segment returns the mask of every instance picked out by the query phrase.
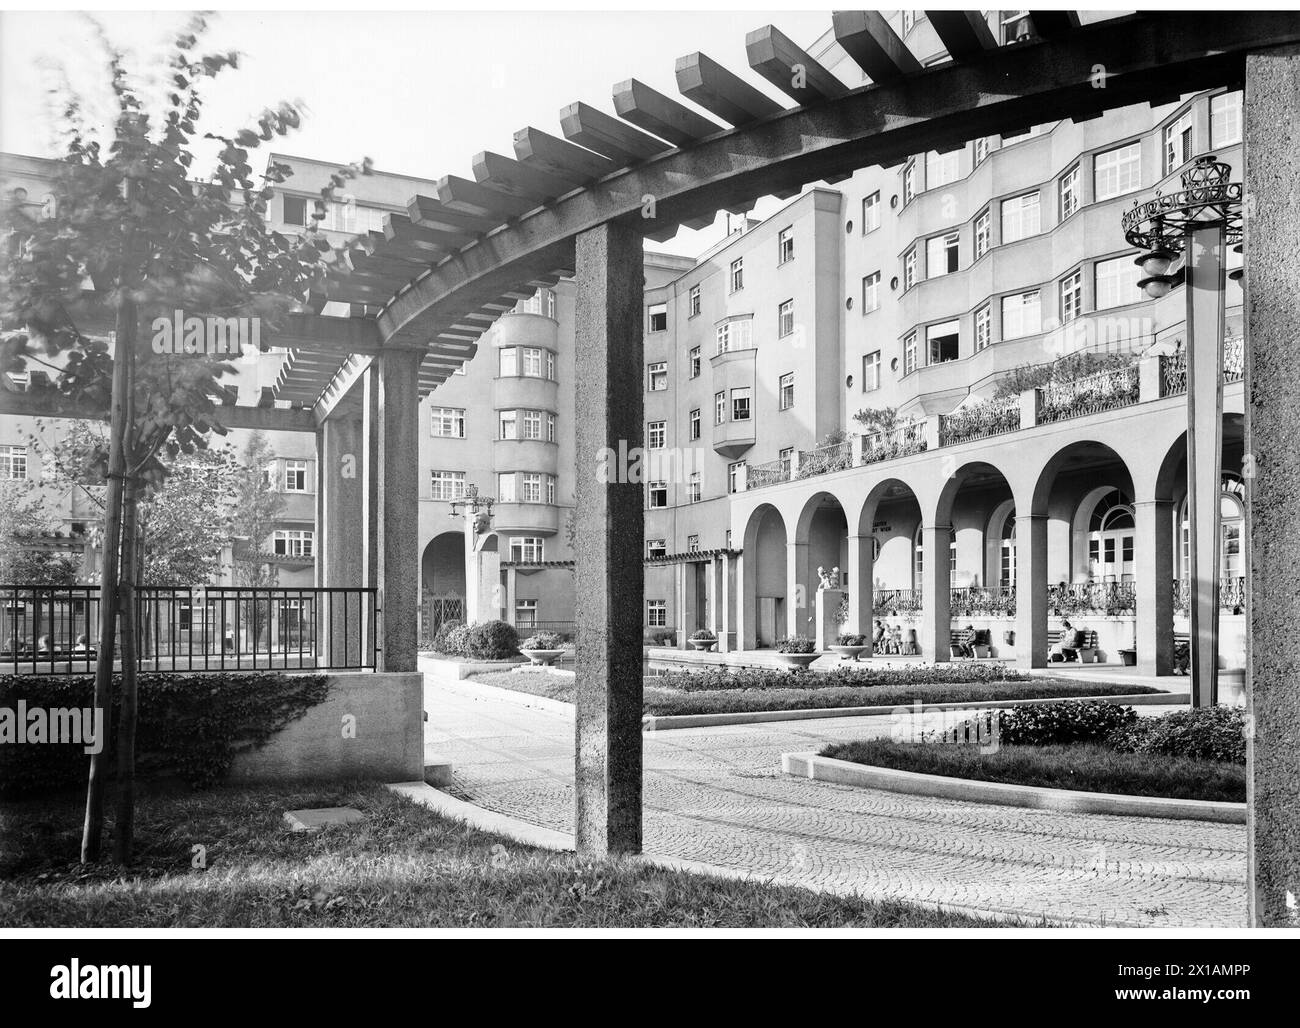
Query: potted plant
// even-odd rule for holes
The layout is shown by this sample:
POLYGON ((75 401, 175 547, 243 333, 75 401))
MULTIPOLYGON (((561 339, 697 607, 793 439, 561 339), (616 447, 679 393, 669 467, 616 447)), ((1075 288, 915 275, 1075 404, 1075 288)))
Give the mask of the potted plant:
POLYGON ((520 646, 520 652, 529 659, 534 666, 551 666, 564 651, 562 638, 558 633, 544 631, 527 638, 520 646))
POLYGON ((832 651, 841 655, 841 659, 857 661, 861 653, 868 648, 867 638, 863 634, 849 633, 843 633, 838 636, 836 643, 829 647, 832 651))
POLYGON ((706 652, 711 651, 716 644, 717 640, 715 633, 707 629, 698 629, 688 639, 689 644, 696 650, 706 652))
POLYGON ((779 640, 776 649, 776 654, 779 661, 793 671, 801 671, 805 670, 822 655, 816 651, 814 641, 806 636, 799 635, 794 637, 779 640))

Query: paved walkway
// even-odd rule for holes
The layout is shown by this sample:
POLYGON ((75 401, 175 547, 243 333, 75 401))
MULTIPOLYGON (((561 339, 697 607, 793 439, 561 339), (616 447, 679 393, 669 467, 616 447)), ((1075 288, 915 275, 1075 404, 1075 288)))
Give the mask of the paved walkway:
MULTIPOLYGON (((815 750, 827 743, 889 733, 889 718, 843 718, 659 732, 645 735, 645 851, 748 871, 780 881, 878 897, 942 903, 945 907, 1117 925, 1238 927, 1245 924, 1245 831, 1243 826, 1040 811, 911 796, 799 779, 780 773, 781 752, 815 750)), ((427 744, 455 764, 454 794, 483 807, 561 831, 573 830, 573 716, 474 694, 469 682, 447 689, 426 678, 427 744)))

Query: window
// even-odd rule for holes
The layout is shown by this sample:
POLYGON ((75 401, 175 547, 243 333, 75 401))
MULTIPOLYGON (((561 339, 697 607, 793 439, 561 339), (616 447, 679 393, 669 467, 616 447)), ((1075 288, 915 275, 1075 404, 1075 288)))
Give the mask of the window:
POLYGON ((1001 209, 1002 244, 1008 243, 1037 234, 1040 230, 1039 194, 1035 192, 1002 201, 1001 209))
POLYGON ((687 537, 687 548, 688 552, 698 552, 700 548, 698 534, 689 534, 687 537))
POLYGON ((1060 281, 1060 321, 1064 324, 1077 318, 1082 311, 1082 270, 1077 270, 1060 281))
POLYGON ((743 277, 743 258, 739 258, 731 262, 730 267, 730 291, 735 292, 743 289, 744 280, 743 277))
POLYGON ((648 539, 646 544, 647 546, 647 557, 651 558, 667 556, 667 552, 666 539, 648 539))
POLYGON ((1008 340, 1041 332, 1040 292, 1034 291, 1002 297, 1002 339, 1008 340))
POLYGON ((1064 221, 1074 214, 1079 208, 1081 203, 1080 190, 1080 166, 1077 164, 1060 178, 1059 183, 1060 209, 1060 220, 1064 221))
POLYGON ((512 377, 517 376, 518 372, 517 367, 517 350, 513 347, 505 347, 500 349, 499 354, 499 377, 512 377))
POLYGON ((465 409, 440 407, 432 407, 431 412, 431 435, 435 437, 456 438, 465 438, 465 409))
POLYGON ((904 366, 904 375, 908 374, 915 370, 917 366, 917 337, 915 332, 909 334, 905 337, 903 346, 904 366))
POLYGON ((778 305, 778 338, 784 338, 794 333, 793 299, 789 299, 778 305))
POLYGON ((1210 130, 1211 148, 1216 149, 1242 142, 1242 94, 1239 90, 1214 96, 1210 102, 1210 130))
POLYGON ((726 404, 727 396, 725 391, 715 392, 715 424, 720 425, 726 422, 726 404))
POLYGON ((697 285, 690 286, 688 297, 688 317, 694 317, 701 313, 701 287, 697 285))
POLYGON ((744 466, 745 462, 741 461, 728 464, 728 493, 734 493, 738 491, 740 471, 744 466))
POLYGON ((990 249, 990 239, 991 219, 990 210, 986 208, 977 216, 974 227, 974 254, 975 260, 979 260, 990 249))
POLYGON ((752 335, 752 318, 746 317, 728 320, 717 327, 717 350, 719 354, 736 350, 744 350, 753 348, 752 335))
POLYGON ((520 497, 521 501, 527 503, 541 503, 543 498, 542 485, 543 475, 536 473, 524 473, 521 477, 522 481, 520 497))
POLYGON ((907 162, 903 176, 903 202, 905 206, 911 202, 915 195, 916 191, 916 185, 915 162, 907 162))
POLYGON ((522 372, 523 376, 541 378, 543 374, 543 351, 536 348, 523 348, 521 352, 522 356, 522 372))
POLYGON ((1096 262, 1095 267, 1095 310, 1101 310, 1137 302, 1143 299, 1144 293, 1136 286, 1137 272, 1131 255, 1096 262))
POLYGON ((1193 129, 1191 112, 1187 111, 1175 121, 1166 126, 1164 130, 1164 174, 1168 175, 1193 158, 1193 129))
POLYGON ((792 232, 792 227, 788 227, 780 232, 778 236, 778 264, 783 264, 793 259, 794 255, 794 242, 792 232))
POLYGON ((701 475, 698 471, 690 474, 688 481, 688 502, 693 504, 700 502, 702 497, 701 486, 701 475))
MULTIPOLYGON (((517 563, 541 563, 544 559, 544 540, 540 537, 511 537, 509 553, 511 561, 517 563)), ((535 610, 536 600, 532 601, 518 601, 522 602, 532 602, 535 610)))
POLYGON ((1094 166, 1094 191, 1096 200, 1100 201, 1136 190, 1141 187, 1141 145, 1137 141, 1118 148, 1096 155, 1094 166))
POLYGON ((788 373, 781 376, 779 380, 779 409, 784 410, 791 408, 794 404, 794 373, 788 373))
POLYGON ((648 493, 648 506, 651 508, 664 508, 668 506, 668 492, 666 482, 658 481, 660 482, 650 482, 647 487, 648 493))
POLYGON ((778 455, 778 459, 781 465, 784 477, 787 478, 791 477, 793 468, 794 452, 793 447, 786 447, 779 450, 778 455))
POLYGON ((649 449, 661 449, 665 447, 666 443, 666 421, 656 421, 648 423, 647 430, 647 445, 649 449))
POLYGON ((648 308, 648 331, 652 333, 667 331, 667 307, 666 303, 651 304, 648 308))
POLYGON ((975 340, 975 351, 979 352, 991 343, 991 313, 990 308, 987 304, 976 310, 974 318, 975 340))
POLYGON ((751 388, 747 387, 738 387, 731 390, 731 417, 733 421, 748 421, 750 417, 751 388))
POLYGON ((1002 44, 1006 44, 1023 41, 1031 38, 1027 11, 1006 11, 1000 12, 1002 35, 1002 44))
POLYGON ((517 412, 512 410, 507 411, 501 411, 499 417, 499 438, 503 440, 514 440, 518 438, 517 425, 517 412))
POLYGON ((958 255, 959 233, 954 232, 930 238, 927 242, 927 278, 934 278, 954 272, 958 270, 958 255))
POLYGON ((657 362, 648 365, 648 383, 647 387, 649 391, 667 391, 668 385, 667 362, 657 362))
POLYGON ((701 410, 697 408, 691 410, 689 414, 689 438, 692 442, 701 438, 701 410))
POLYGON ((878 389, 881 383, 881 354, 879 350, 865 355, 863 359, 862 388, 863 392, 869 392, 878 389))
POLYGON ((556 480, 555 476, 545 475, 546 491, 546 503, 552 505, 556 503, 556 480))
POLYGON ((877 191, 865 197, 862 202, 862 231, 864 235, 876 230, 880 227, 880 214, 881 206, 880 193, 877 191))
POLYGON ((287 224, 303 226, 306 224, 306 198, 284 195, 283 200, 283 221, 287 224))
POLYGON ((273 548, 275 554, 295 557, 313 557, 313 541, 314 533, 310 530, 276 530, 273 537, 273 548))
POLYGON ((862 281, 862 314, 868 313, 879 309, 880 303, 879 298, 880 272, 876 271, 864 277, 862 281))
POLYGON ((497 499, 503 503, 512 503, 517 502, 516 477, 514 473, 502 473, 497 475, 498 483, 497 499))
POLYGON ((4 445, 0 447, 0 480, 18 480, 27 478, 27 450, 26 446, 4 445))
POLYGON ((527 410, 522 412, 523 416, 523 438, 529 440, 540 440, 542 436, 543 412, 536 410, 527 410))
POLYGON ((959 359, 959 323, 955 320, 927 327, 926 334, 927 338, 928 360, 931 365, 959 359))
POLYGON ((284 492, 308 492, 307 478, 309 463, 304 460, 286 460, 284 466, 284 492))
POLYGON ((917 258, 915 246, 907 251, 904 257, 904 290, 910 289, 915 284, 917 271, 917 258))
POLYGON ((532 629, 536 624, 538 607, 536 599, 517 599, 515 606, 515 627, 532 629))
POLYGON ((667 627, 667 609, 666 600, 655 599, 646 601, 647 607, 647 626, 652 627, 667 627))
POLYGON ((989 137, 980 137, 975 140, 974 147, 974 162, 976 166, 980 165, 988 156, 990 152, 990 142, 989 137))
POLYGON ((556 415, 548 412, 546 415, 547 437, 547 441, 552 442, 556 442, 556 415))
POLYGON ((693 379, 699 377, 701 373, 701 349, 698 345, 691 348, 688 353, 689 377, 693 379))
POLYGON ((930 190, 951 183, 959 178, 959 150, 943 154, 931 150, 926 156, 926 189, 930 190))
POLYGON ((551 381, 555 381, 555 354, 550 351, 546 351, 546 378, 551 381))

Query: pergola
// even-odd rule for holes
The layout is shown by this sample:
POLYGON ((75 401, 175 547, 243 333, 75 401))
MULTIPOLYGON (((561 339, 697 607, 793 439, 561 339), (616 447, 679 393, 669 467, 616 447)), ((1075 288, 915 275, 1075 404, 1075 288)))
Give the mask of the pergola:
MULTIPOLYGON (((355 512, 379 511, 377 540, 354 571, 371 575, 383 593, 382 666, 392 672, 416 667, 417 545, 417 411, 419 399, 475 354, 477 339, 519 300, 563 277, 577 276, 577 462, 594 473, 577 475, 577 846, 589 853, 635 852, 641 847, 642 557, 620 540, 643 537, 642 487, 634 482, 600 482, 594 472, 601 448, 642 445, 642 238, 668 239, 679 227, 708 224, 719 209, 743 211, 760 195, 791 196, 813 180, 840 181, 865 165, 893 166, 920 152, 953 150, 975 137, 1020 132, 1047 120, 1087 120, 1135 103, 1161 104, 1212 87, 1244 87, 1248 274, 1246 282, 1248 499, 1251 519, 1249 697, 1254 733, 1250 749, 1252 918, 1258 924, 1288 924, 1287 895, 1300 893, 1300 766, 1300 693, 1294 636, 1300 551, 1290 510, 1300 489, 1300 449, 1290 444, 1282 413, 1300 385, 1291 351, 1300 329, 1296 298, 1300 212, 1293 191, 1300 178, 1300 16, 1292 12, 1150 12, 1083 25, 1072 11, 1029 11, 1030 38, 1000 46, 979 12, 926 11, 952 60, 924 69, 877 11, 835 12, 833 36, 872 83, 852 90, 772 25, 745 38, 750 68, 794 102, 788 110, 701 52, 677 60, 676 86, 711 119, 633 79, 613 87, 613 115, 580 101, 561 110, 559 136, 528 126, 514 133, 512 157, 487 150, 472 159, 472 179, 451 175, 353 245, 312 303, 275 342, 293 348, 274 396, 311 407, 325 457, 335 445, 363 447, 371 469, 355 512), (359 383, 362 439, 331 440, 331 422, 359 383), (321 316, 326 300, 348 303, 349 317, 321 316)), ((325 576, 331 578, 331 491, 323 485, 325 576)))

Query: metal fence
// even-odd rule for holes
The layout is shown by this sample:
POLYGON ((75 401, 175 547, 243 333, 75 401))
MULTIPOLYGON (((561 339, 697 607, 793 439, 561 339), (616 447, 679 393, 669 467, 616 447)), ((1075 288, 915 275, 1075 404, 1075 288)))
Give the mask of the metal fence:
MULTIPOLYGON (((359 670, 376 668, 379 609, 376 590, 367 588, 173 587, 143 586, 136 589, 137 644, 141 670, 167 672, 273 669, 288 670, 359 670)), ((48 586, 0 585, 0 671, 43 674, 91 671, 96 666, 101 600, 99 586, 48 586)), ((119 627, 114 664, 120 666, 121 642, 119 627)))

